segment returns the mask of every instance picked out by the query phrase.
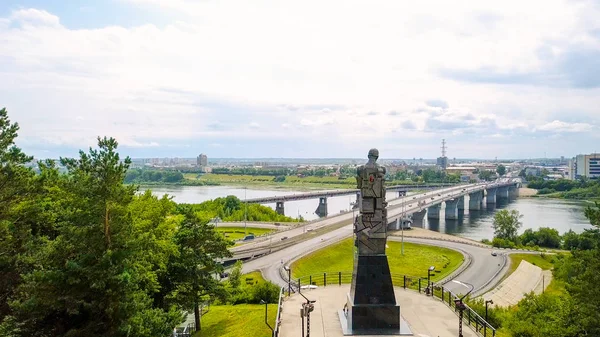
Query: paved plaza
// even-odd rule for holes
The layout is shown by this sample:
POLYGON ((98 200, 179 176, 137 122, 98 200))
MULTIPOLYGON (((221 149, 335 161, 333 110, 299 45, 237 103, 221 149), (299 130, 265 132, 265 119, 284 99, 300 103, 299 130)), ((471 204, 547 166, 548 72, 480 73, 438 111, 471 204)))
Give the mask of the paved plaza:
MULTIPOLYGON (((453 310, 439 300, 420 294, 415 291, 395 287, 394 289, 397 301, 400 306, 401 315, 408 323, 415 337, 443 337, 458 336, 458 317, 453 310)), ((343 285, 307 290, 303 290, 303 294, 311 300, 316 300, 315 308, 311 315, 310 337, 343 337, 342 330, 337 311, 341 310, 346 302, 347 295, 350 289, 350 285, 343 285)), ((281 319, 280 337, 297 337, 301 335, 301 320, 300 313, 301 303, 306 301, 298 294, 294 294, 284 302, 281 319)), ((474 337, 477 335, 464 323, 463 331, 464 337, 474 337)))

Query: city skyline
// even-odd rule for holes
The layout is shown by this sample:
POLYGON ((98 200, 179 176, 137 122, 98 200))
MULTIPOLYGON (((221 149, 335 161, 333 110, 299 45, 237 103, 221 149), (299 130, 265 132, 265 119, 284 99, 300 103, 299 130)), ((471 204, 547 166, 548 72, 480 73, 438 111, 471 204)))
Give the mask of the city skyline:
POLYGON ((578 154, 598 152, 600 117, 600 21, 600 3, 593 1, 506 1, 500 7, 489 1, 412 3, 381 1, 365 3, 350 1, 284 3, 272 1, 240 2, 140 0, 82 1, 77 4, 36 0, 10 0, 0 3, 0 75, 0 107, 6 107, 12 120, 22 126, 17 143, 25 152, 40 158, 72 157, 95 143, 97 135, 117 138, 122 155, 134 158, 195 157, 201 152, 219 158, 360 158, 370 147, 378 147, 383 158, 438 158, 441 138, 448 140, 448 158, 570 158, 578 154))

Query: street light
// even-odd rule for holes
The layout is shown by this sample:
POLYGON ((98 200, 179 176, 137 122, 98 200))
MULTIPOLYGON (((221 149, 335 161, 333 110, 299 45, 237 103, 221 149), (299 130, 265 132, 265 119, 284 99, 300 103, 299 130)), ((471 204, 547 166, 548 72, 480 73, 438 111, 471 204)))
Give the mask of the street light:
POLYGON ((487 325, 489 324, 488 321, 488 303, 490 304, 494 304, 492 300, 490 299, 485 301, 485 319, 484 332, 484 336, 487 336, 487 325))
POLYGON ((467 283, 455 280, 452 280, 452 282, 456 283, 465 287, 470 287, 470 290, 464 295, 460 298, 456 300, 455 299, 455 304, 456 308, 459 310, 459 337, 463 337, 462 328, 463 312, 466 308, 466 307, 463 302, 463 299, 467 296, 473 291, 474 287, 472 284, 467 283))
POLYGON ((284 266, 284 268, 288 273, 288 298, 291 294, 291 268, 288 266, 284 266))
POLYGON ((430 266, 428 269, 428 288, 430 292, 431 295, 433 295, 433 289, 430 289, 431 285, 430 281, 431 273, 435 270, 435 266, 430 266))
POLYGON ((265 324, 271 329, 272 333, 271 335, 274 335, 274 331, 273 326, 272 328, 268 322, 268 303, 266 301, 262 300, 261 299, 260 304, 265 304, 265 324))
POLYGON ((488 301, 485 301, 485 320, 487 323, 487 305, 490 304, 494 304, 494 301, 490 300, 486 300, 488 301))

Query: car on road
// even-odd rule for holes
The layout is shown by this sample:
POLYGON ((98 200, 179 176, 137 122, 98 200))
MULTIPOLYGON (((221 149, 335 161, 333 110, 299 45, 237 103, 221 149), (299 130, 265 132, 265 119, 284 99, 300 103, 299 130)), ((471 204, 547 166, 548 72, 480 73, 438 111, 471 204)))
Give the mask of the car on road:
POLYGON ((415 197, 412 198, 415 199, 416 199, 416 195, 415 197))
POLYGON ((497 252, 496 251, 492 251, 491 254, 493 256, 497 256, 497 252))
POLYGON ((438 192, 438 196, 441 196, 440 192, 439 194, 438 192))
POLYGON ((250 235, 246 235, 243 239, 243 241, 247 241, 252 240, 256 237, 252 234, 248 234, 250 235))
POLYGON ((431 200, 434 200, 436 198, 432 197, 431 196, 431 200))
POLYGON ((285 236, 281 238, 281 241, 288 239, 288 238, 289 237, 285 236))

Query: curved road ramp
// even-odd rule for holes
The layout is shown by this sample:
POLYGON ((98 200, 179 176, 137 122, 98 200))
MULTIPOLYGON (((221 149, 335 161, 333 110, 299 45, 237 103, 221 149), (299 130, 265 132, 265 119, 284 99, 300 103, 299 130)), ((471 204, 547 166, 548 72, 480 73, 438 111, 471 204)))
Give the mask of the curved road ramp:
MULTIPOLYGON (((542 284, 542 281, 544 274, 541 268, 523 260, 515 271, 498 286, 493 290, 483 295, 485 300, 492 300, 495 306, 507 307, 512 305, 516 305, 527 293, 540 289, 539 285, 542 284)), ((550 282, 548 281, 546 285, 550 282)))

